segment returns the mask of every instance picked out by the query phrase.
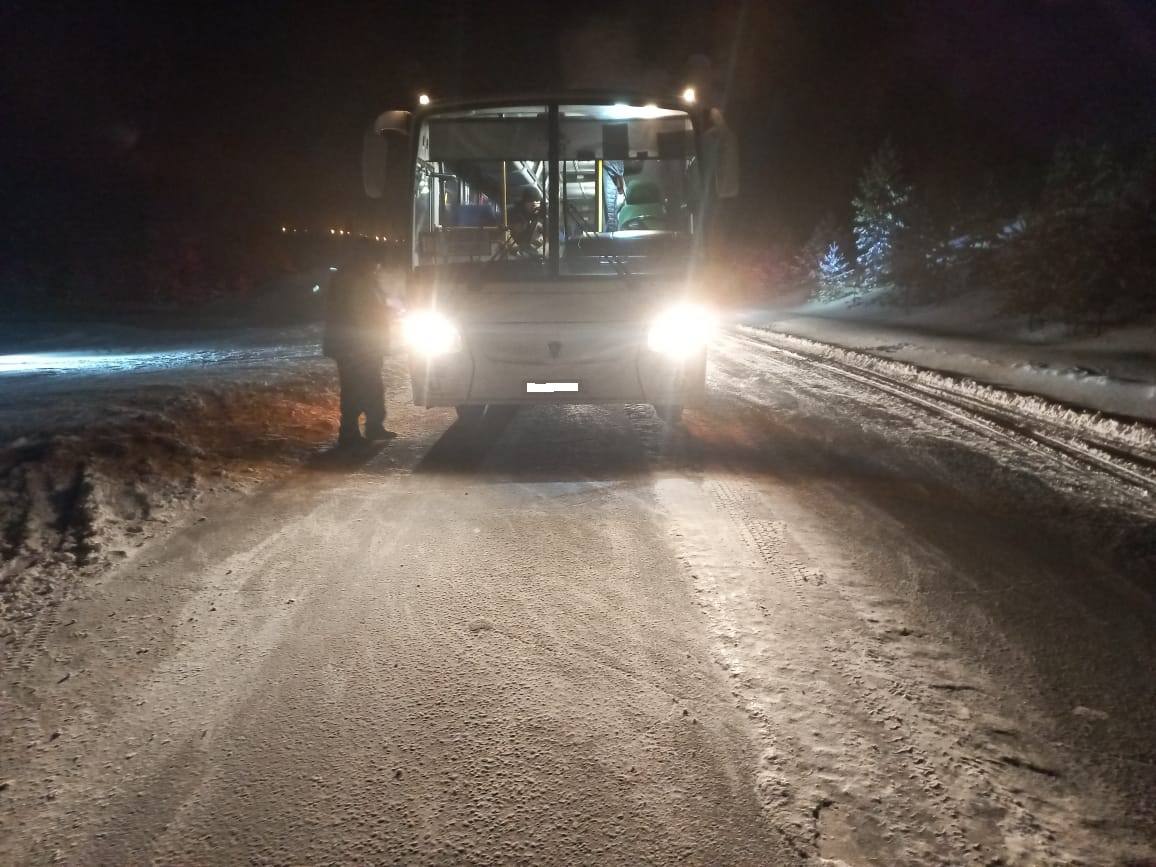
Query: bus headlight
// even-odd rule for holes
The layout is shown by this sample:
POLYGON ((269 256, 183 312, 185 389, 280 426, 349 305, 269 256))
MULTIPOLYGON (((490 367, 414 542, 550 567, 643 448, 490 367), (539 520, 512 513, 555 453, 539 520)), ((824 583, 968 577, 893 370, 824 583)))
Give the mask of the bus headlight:
POLYGON ((403 338, 407 348, 427 357, 435 357, 461 350, 461 338, 457 328, 445 315, 433 310, 413 311, 405 317, 402 324, 403 338))
POLYGON ((675 359, 685 359, 704 350, 717 328, 717 319, 709 309, 701 305, 689 303, 683 303, 664 311, 651 324, 647 338, 648 347, 653 351, 675 359))

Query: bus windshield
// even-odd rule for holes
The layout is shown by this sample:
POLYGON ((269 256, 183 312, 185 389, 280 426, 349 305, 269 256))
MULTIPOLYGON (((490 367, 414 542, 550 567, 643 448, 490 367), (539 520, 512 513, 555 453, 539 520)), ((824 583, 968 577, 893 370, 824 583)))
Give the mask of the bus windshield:
POLYGON ((686 266, 695 225, 694 205, 698 191, 694 128, 686 112, 653 106, 559 105, 552 129, 550 106, 530 105, 450 111, 430 116, 419 128, 414 195, 413 264, 419 269, 442 266, 473 270, 489 279, 543 279, 553 276, 627 276, 662 273, 686 266))

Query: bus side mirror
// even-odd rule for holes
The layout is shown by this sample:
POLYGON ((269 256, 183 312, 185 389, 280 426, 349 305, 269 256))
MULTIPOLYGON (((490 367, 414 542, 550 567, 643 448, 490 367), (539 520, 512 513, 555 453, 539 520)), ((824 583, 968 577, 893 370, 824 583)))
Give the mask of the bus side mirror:
MULTIPOLYGON (((389 161, 388 157, 391 138, 396 143, 408 141, 411 113, 406 111, 387 111, 380 115, 366 132, 363 138, 362 163, 363 185, 367 196, 378 200, 386 195, 388 184, 389 161)), ((404 144, 402 150, 403 154, 405 150, 404 144)))

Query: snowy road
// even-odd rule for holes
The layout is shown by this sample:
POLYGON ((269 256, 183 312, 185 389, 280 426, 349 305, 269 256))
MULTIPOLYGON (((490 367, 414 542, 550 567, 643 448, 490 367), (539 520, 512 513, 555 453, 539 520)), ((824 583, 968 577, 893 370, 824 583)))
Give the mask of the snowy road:
POLYGON ((644 407, 531 409, 471 432, 451 425, 449 413, 398 409, 399 440, 359 465, 322 463, 189 525, 62 609, 4 671, 0 863, 805 864, 1116 864, 1151 854, 1156 828, 1156 506, 1142 485, 1070 455, 989 430, 803 357, 731 333, 713 355, 710 401, 672 435, 644 407))

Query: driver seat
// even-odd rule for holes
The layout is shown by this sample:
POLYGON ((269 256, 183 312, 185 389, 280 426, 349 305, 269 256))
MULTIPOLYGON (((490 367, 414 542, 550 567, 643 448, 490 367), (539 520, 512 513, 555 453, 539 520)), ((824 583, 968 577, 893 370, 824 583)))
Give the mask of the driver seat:
POLYGON ((661 229, 665 221, 665 208, 663 202, 661 187, 656 181, 644 178, 633 178, 625 186, 625 200, 618 213, 618 224, 621 229, 661 229))

